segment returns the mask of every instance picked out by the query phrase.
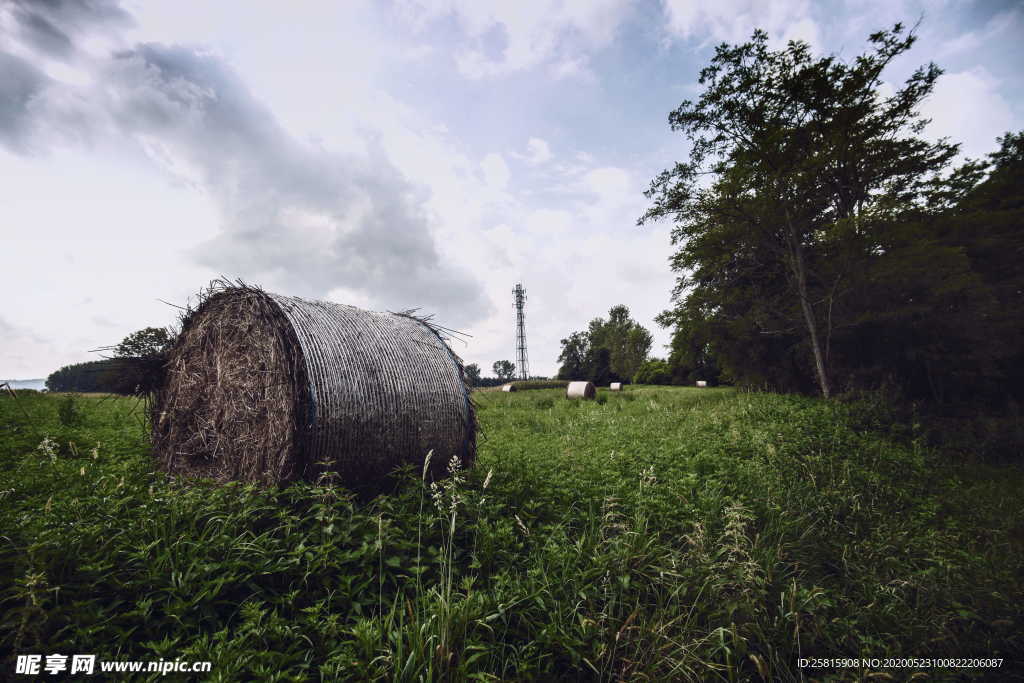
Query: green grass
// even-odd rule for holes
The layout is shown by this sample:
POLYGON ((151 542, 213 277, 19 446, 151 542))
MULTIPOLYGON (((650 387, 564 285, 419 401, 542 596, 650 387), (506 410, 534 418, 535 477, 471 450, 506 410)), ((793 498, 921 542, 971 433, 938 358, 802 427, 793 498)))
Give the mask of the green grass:
MULTIPOLYGON (((562 389, 476 394, 482 434, 477 466, 432 489, 408 471, 399 493, 362 504, 329 481, 276 490, 170 482, 152 470, 141 412, 128 399, 71 398, 22 393, 0 399, 0 639, 6 672, 13 672, 11 653, 98 653, 103 658, 213 660, 212 680, 739 680, 860 679, 871 672, 857 669, 799 670, 799 657, 1003 657, 1002 670, 927 670, 931 680, 1019 678, 1024 664, 1024 510, 1021 469, 953 465, 924 449, 911 428, 895 436, 864 430, 851 407, 804 398, 713 389, 630 387, 622 393, 599 391, 599 401, 566 401, 562 389)), ((913 669, 886 669, 894 679, 908 679, 913 669)))

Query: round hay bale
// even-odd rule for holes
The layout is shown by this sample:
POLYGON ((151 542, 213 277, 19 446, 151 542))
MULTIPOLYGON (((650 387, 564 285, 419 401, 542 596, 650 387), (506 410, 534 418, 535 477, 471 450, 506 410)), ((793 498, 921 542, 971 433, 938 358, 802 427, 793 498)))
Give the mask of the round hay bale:
POLYGON ((620 382, 612 382, 609 387, 611 391, 621 391, 622 389, 622 383, 620 382))
POLYGON ((514 384, 506 384, 501 387, 502 392, 513 392, 517 390, 514 384))
POLYGON ((699 387, 707 387, 707 381, 701 380, 697 380, 696 382, 696 386, 699 387))
POLYGON ((466 467, 475 459, 475 417, 462 365, 432 325, 409 314, 371 312, 350 306, 271 294, 250 286, 218 286, 183 317, 181 333, 168 353, 165 380, 155 393, 152 406, 153 450, 161 468, 169 474, 272 485, 300 479, 315 480, 330 472, 336 481, 354 490, 383 489, 386 476, 398 466, 410 464, 422 471, 428 451, 433 451, 428 474, 442 477, 449 460, 456 455, 466 467))
POLYGON ((574 381, 567 384, 566 398, 595 399, 596 391, 593 383, 588 381, 574 381))

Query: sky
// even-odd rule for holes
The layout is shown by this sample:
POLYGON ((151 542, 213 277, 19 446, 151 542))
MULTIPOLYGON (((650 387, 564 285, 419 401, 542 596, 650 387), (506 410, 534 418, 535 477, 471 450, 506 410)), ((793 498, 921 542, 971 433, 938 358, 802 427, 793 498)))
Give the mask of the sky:
POLYGON ((654 335, 653 355, 665 357, 669 334, 653 318, 671 304, 671 223, 635 225, 648 203, 642 193, 657 174, 688 155, 687 140, 667 127, 668 112, 699 95, 698 74, 720 42, 741 43, 758 27, 768 32, 773 47, 804 39, 816 53, 851 59, 865 50, 867 35, 898 22, 917 26, 918 43, 886 71, 886 87, 896 87, 919 66, 933 61, 946 70, 921 112, 932 120, 925 134, 962 143, 962 156, 978 157, 996 149, 996 136, 1024 128, 1024 3, 989 0, 722 0, 382 1, 0 0, 0 378, 42 378, 63 365, 98 358, 90 350, 114 344, 136 329, 175 324, 179 308, 215 277, 239 278, 273 292, 391 311, 415 308, 468 335, 452 349, 489 375, 495 360, 516 358, 512 287, 521 281, 527 292, 526 327, 531 375, 554 375, 561 339, 621 303, 654 335))

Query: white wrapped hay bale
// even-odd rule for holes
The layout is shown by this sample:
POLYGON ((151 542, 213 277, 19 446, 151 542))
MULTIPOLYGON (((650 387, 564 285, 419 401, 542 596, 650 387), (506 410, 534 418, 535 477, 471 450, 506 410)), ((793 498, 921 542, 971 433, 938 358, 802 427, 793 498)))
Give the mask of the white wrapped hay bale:
POLYGON ((620 382, 612 382, 609 387, 611 391, 621 391, 622 389, 622 383, 620 382))
POLYGON ((511 384, 506 384, 502 386, 501 390, 504 392, 512 392, 516 391, 516 389, 515 385, 510 383, 511 384))
POLYGON ((699 387, 707 387, 707 381, 702 380, 698 380, 697 382, 696 380, 696 386, 699 387))
POLYGON ((596 391, 593 383, 588 381, 574 381, 567 384, 566 398, 595 399, 596 391))

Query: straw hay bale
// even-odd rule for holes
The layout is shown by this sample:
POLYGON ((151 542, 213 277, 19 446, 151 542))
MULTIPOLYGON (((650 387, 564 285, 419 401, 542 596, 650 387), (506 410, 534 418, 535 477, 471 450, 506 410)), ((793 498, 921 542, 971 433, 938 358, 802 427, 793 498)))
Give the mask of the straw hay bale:
POLYGON ((181 333, 168 353, 165 380, 155 394, 152 406, 154 453, 162 469, 170 474, 273 485, 298 479, 316 480, 325 473, 335 473, 337 482, 356 490, 374 490, 397 465, 409 464, 422 470, 427 453, 433 449, 429 474, 442 476, 449 459, 456 454, 466 467, 474 461, 476 421, 460 359, 453 354, 429 320, 402 313, 369 312, 352 306, 271 294, 252 287, 217 282, 183 318, 181 333))
POLYGON ((515 386, 516 385, 509 383, 511 384, 506 384, 501 387, 502 392, 513 392, 517 390, 515 386))
POLYGON ((696 386, 699 387, 707 387, 707 381, 701 380, 697 380, 696 382, 696 386))
POLYGON ((596 391, 593 383, 588 381, 573 381, 568 384, 566 394, 566 398, 595 399, 596 391))
POLYGON ((621 391, 622 389, 622 383, 620 382, 612 382, 610 385, 609 389, 612 391, 621 391))

